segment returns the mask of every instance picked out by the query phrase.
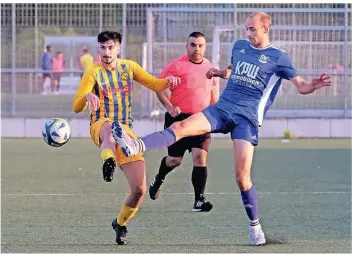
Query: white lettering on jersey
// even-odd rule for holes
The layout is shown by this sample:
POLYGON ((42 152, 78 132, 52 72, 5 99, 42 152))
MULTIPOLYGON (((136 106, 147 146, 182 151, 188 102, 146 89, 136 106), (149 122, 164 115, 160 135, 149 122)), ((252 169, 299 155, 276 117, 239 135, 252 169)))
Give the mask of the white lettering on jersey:
POLYGON ((250 78, 255 79, 259 71, 260 67, 256 65, 244 62, 242 62, 238 61, 235 70, 235 74, 240 75, 244 75, 250 78))
POLYGON ((257 86, 261 83, 256 79, 260 68, 259 66, 245 62, 238 61, 235 67, 235 71, 234 75, 231 76, 231 78, 235 83, 245 85, 253 85, 257 86))

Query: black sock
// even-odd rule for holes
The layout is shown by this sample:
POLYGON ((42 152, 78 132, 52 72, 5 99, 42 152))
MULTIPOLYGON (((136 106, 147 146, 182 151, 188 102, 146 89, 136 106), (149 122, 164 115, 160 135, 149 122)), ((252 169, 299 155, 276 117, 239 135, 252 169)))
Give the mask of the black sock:
POLYGON ((194 168, 193 166, 192 178, 192 182, 194 189, 195 197, 195 201, 200 200, 203 198, 206 184, 207 178, 207 167, 201 167, 195 166, 194 168))
POLYGON ((168 167, 166 164, 166 158, 168 157, 164 157, 161 162, 159 169, 159 171, 158 176, 163 180, 165 179, 166 175, 172 171, 175 167, 168 167))

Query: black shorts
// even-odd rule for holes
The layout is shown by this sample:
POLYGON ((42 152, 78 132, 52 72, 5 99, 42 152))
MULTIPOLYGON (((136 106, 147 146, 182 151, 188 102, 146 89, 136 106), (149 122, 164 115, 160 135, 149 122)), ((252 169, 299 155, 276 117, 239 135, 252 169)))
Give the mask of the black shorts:
MULTIPOLYGON (((211 142, 211 138, 210 133, 209 133, 197 136, 185 137, 181 139, 180 140, 169 147, 168 148, 168 155, 172 157, 183 157, 184 153, 185 153, 187 149, 190 153, 192 149, 193 148, 197 148, 202 149, 208 151, 211 142)), ((172 117, 169 113, 165 113, 165 122, 164 127, 165 129, 169 127, 175 122, 182 121, 192 115, 190 114, 182 113, 176 117, 172 117)))
POLYGON ((52 78, 54 79, 52 80, 57 80, 59 83, 62 75, 62 73, 53 73, 52 78))
POLYGON ((51 73, 43 73, 42 76, 44 80, 46 77, 50 77, 48 78, 52 79, 52 77, 51 73))

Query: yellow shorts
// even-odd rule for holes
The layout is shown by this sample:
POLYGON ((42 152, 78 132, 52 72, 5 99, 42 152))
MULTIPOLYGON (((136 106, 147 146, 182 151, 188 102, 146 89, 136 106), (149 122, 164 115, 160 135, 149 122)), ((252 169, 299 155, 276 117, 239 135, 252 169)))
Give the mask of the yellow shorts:
MULTIPOLYGON (((111 122, 111 120, 107 118, 102 118, 104 119, 100 119, 92 124, 90 127, 90 133, 92 141, 99 147, 101 146, 100 133, 101 128, 105 122, 111 122)), ((126 157, 123 153, 121 149, 117 144, 116 146, 116 153, 117 165, 120 166, 124 164, 136 161, 144 161, 144 157, 142 152, 134 156, 130 157, 126 157)), ((128 125, 123 125, 123 126, 125 130, 131 137, 136 138, 137 138, 136 134, 133 131, 128 125)))

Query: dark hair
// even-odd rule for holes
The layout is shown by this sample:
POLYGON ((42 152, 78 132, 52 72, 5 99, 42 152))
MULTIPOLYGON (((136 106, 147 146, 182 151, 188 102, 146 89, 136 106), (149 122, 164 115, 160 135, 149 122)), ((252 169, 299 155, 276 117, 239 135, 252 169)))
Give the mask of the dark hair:
POLYGON ((51 45, 47 45, 46 48, 47 50, 51 49, 51 45))
POLYGON ((118 41, 121 45, 122 39, 122 35, 119 33, 115 31, 104 31, 100 33, 99 33, 97 37, 98 42, 100 43, 104 43, 109 40, 113 40, 114 42, 118 41))
POLYGON ((204 37, 205 38, 204 34, 200 32, 193 32, 188 36, 191 37, 197 38, 200 37, 204 37))

